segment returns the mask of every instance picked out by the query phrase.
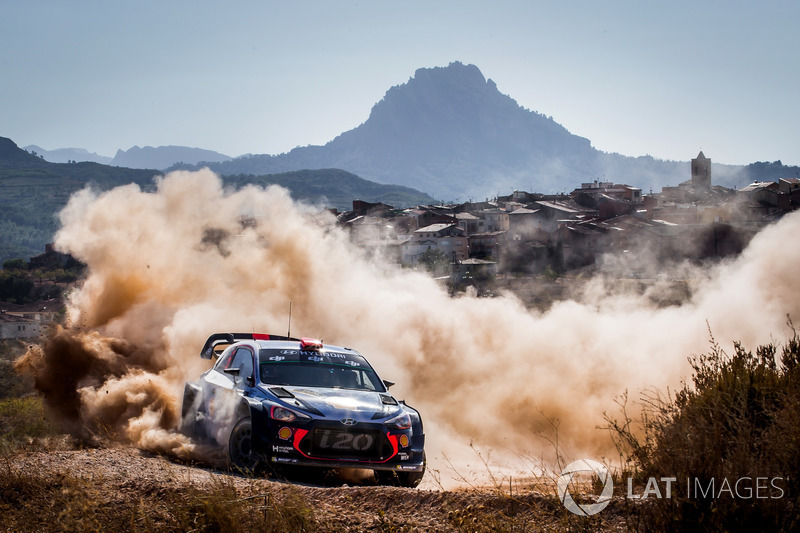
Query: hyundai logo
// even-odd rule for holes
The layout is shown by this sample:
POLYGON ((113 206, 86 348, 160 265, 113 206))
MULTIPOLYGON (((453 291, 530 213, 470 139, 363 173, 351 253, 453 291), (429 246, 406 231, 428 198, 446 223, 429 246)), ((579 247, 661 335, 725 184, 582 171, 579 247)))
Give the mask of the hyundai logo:
POLYGON ((346 418, 341 420, 342 424, 347 426, 351 426, 356 424, 356 420, 351 418, 346 418))

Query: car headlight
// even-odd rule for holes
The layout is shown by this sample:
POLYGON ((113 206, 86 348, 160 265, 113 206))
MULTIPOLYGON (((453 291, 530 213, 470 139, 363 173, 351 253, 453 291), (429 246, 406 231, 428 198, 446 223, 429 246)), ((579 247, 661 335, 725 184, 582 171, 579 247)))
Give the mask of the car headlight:
POLYGON ((411 416, 407 413, 401 413, 401 414, 384 422, 387 427, 394 429, 403 430, 411 428, 411 416))
POLYGON ((270 410, 270 417, 275 420, 278 420, 284 422, 291 422, 298 419, 307 419, 311 418, 307 415, 300 413, 278 406, 272 406, 270 410))

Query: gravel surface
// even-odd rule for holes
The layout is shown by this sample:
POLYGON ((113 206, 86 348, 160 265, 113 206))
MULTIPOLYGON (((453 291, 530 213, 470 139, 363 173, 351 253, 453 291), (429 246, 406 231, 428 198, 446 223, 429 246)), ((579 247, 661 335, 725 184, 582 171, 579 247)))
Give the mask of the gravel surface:
MULTIPOLYGON (((36 472, 56 476, 65 474, 91 484, 109 506, 138 501, 170 491, 193 489, 200 491, 211 490, 222 485, 235 487, 236 497, 259 510, 269 501, 276 501, 298 493, 313 510, 316 530, 323 531, 555 531, 590 525, 575 522, 576 517, 569 516, 555 499, 533 491, 511 495, 490 488, 450 491, 373 486, 352 486, 341 480, 333 482, 334 486, 248 477, 202 465, 192 464, 132 448, 115 446, 62 451, 19 452, 5 457, 6 466, 19 472, 36 472)), ((619 529, 620 517, 612 510, 601 524, 603 530, 619 529)))

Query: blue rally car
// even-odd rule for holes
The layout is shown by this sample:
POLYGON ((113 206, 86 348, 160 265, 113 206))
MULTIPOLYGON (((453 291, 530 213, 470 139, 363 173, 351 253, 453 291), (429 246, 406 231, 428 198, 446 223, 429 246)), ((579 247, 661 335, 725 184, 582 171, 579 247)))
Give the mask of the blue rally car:
POLYGON ((260 467, 307 466, 329 469, 352 468, 372 469, 378 483, 412 487, 418 486, 426 469, 422 420, 418 411, 393 397, 387 390, 394 383, 382 380, 362 355, 353 349, 323 344, 318 340, 251 333, 216 333, 209 337, 199 355, 204 358, 218 357, 213 366, 196 381, 185 384, 181 421, 182 430, 195 439, 226 447, 230 464, 241 471, 252 472, 260 467))

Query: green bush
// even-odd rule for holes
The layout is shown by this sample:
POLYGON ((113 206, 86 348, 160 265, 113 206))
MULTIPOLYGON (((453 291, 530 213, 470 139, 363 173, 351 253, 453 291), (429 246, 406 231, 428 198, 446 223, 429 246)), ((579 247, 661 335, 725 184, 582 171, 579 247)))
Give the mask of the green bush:
POLYGON ((56 430, 46 419, 41 398, 37 396, 28 396, 19 398, 8 398, 0 400, 0 445, 11 446, 33 439, 39 439, 57 434, 56 430))
POLYGON ((34 288, 34 283, 27 274, 15 270, 9 271, 4 270, 0 272, 0 300, 10 301, 18 304, 27 303, 34 288))
POLYGON ((27 262, 21 258, 15 258, 3 261, 2 266, 4 270, 27 270, 28 266, 27 262))
POLYGON ((451 259, 444 253, 437 249, 429 249, 422 253, 417 262, 424 267, 429 272, 435 275, 442 275, 449 274, 452 267, 451 259))
POLYGON ((2 339, 0 342, 0 399, 15 397, 20 397, 32 393, 34 389, 32 378, 19 375, 15 370, 13 364, 15 360, 25 352, 25 345, 19 341, 7 339, 2 339))
POLYGON ((622 422, 606 417, 632 476, 642 485, 651 478, 676 477, 676 489, 670 498, 649 498, 633 505, 631 519, 642 530, 694 531, 700 526, 703 530, 724 531, 796 530, 800 525, 800 341, 795 332, 781 348, 772 343, 758 347, 754 353, 735 342, 733 355, 728 356, 713 339, 710 353, 689 359, 693 369, 692 384, 686 384, 671 397, 652 396, 645 401, 642 431, 636 431, 627 415, 622 422), (748 497, 747 485, 754 491, 759 483, 767 488, 748 497), (741 491, 734 483, 743 480, 741 491))

